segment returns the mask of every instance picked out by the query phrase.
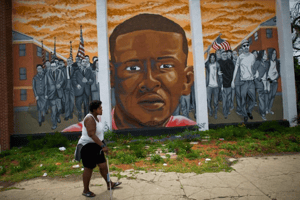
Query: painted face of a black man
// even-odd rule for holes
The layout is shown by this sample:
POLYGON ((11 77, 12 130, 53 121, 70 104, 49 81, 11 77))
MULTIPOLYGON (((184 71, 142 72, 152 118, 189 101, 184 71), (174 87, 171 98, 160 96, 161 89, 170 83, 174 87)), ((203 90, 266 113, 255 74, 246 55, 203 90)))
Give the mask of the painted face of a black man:
POLYGON ((165 32, 149 30, 141 30, 118 36, 116 40, 114 55, 116 61, 113 65, 113 72, 112 87, 115 87, 116 101, 116 114, 126 116, 139 124, 146 126, 159 126, 167 121, 177 107, 181 95, 186 95, 190 93, 190 87, 193 82, 193 71, 192 67, 186 67, 187 56, 183 51, 182 43, 183 39, 181 34, 177 33, 165 32))

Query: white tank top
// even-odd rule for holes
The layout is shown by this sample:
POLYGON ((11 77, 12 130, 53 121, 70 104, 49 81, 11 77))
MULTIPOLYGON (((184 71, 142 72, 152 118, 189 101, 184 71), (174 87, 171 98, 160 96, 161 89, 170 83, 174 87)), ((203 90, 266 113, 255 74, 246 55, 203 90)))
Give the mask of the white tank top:
POLYGON ((101 122, 96 120, 92 114, 87 114, 84 119, 82 123, 83 127, 82 125, 82 135, 80 139, 79 140, 78 144, 80 144, 84 145, 88 143, 95 143, 93 139, 92 138, 88 136, 87 130, 84 124, 85 119, 90 116, 95 120, 96 124, 96 131, 95 133, 96 135, 101 141, 104 140, 103 126, 101 122))

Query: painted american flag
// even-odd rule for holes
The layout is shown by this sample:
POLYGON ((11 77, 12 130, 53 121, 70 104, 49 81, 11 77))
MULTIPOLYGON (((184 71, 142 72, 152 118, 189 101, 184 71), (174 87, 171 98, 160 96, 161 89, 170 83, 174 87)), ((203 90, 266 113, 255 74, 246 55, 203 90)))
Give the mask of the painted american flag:
POLYGON ((212 47, 214 50, 222 49, 227 50, 231 50, 230 44, 225 40, 221 39, 221 38, 219 35, 218 38, 213 42, 212 47))
POLYGON ((80 42, 77 54, 77 56, 83 59, 84 59, 85 55, 84 44, 84 42, 82 34, 82 25, 80 25, 80 42))

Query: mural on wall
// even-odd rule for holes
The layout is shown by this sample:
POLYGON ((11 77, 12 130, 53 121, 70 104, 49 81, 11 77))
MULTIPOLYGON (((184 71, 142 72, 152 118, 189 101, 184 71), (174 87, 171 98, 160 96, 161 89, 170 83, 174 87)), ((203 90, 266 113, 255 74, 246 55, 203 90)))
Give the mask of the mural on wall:
POLYGON ((259 1, 261 0, 248 0, 242 1, 234 0, 228 1, 206 0, 201 0, 201 8, 203 32, 203 37, 206 60, 205 60, 207 96, 209 123, 223 123, 246 122, 273 120, 279 120, 283 118, 280 71, 279 53, 276 20, 276 13, 275 0, 259 1))
MULTIPOLYGON (((21 75, 15 78, 14 90, 15 124, 15 133, 35 133, 59 131, 81 131, 81 121, 88 111, 88 103, 94 99, 99 99, 99 85, 95 75, 97 71, 97 41, 95 0, 75 1, 55 1, 41 0, 37 1, 27 0, 23 1, 14 0, 13 5, 14 71, 21 75), (73 56, 73 48, 78 53, 73 56)), ((133 58, 134 53, 127 52, 127 57, 132 56, 131 60, 120 60, 119 55, 111 56, 111 69, 113 73, 112 90, 113 102, 113 129, 124 129, 128 128, 195 125, 195 103, 190 91, 194 81, 188 0, 178 1, 167 0, 163 1, 147 1, 143 0, 131 1, 116 1, 108 0, 108 20, 109 36, 114 30, 117 32, 114 50, 110 45, 110 52, 121 54, 119 40, 126 35, 132 35, 131 40, 141 42, 148 47, 146 52, 140 45, 135 45, 132 50, 142 54, 133 58), (149 24, 137 23, 133 26, 123 21, 130 19, 138 21, 142 18, 149 24), (146 38, 135 36, 138 31, 150 32, 146 38), (116 26, 123 27, 120 31, 116 31, 116 26), (154 79, 154 88, 152 88, 152 79, 154 79), (158 49, 153 48, 156 42, 158 49), (148 15, 139 15, 142 13, 148 13, 148 15), (119 72, 123 66, 123 73, 119 72)))
POLYGON ((290 7, 291 21, 292 32, 293 56, 297 58, 299 63, 300 55, 300 17, 300 0, 290 0, 289 3, 290 7))
POLYGON ((191 89, 194 79, 191 44, 191 36, 188 0, 175 1, 169 0, 160 1, 162 0, 148 1, 144 0, 128 1, 112 1, 108 0, 108 22, 112 98, 112 126, 113 130, 153 127, 170 127, 196 125, 193 107, 191 107, 191 89))
MULTIPOLYGON (((88 105, 91 100, 99 99, 99 86, 96 74, 98 69, 97 58, 97 41, 96 4, 95 0, 74 1, 24 0, 13 0, 13 45, 14 87, 15 133, 37 133, 59 131, 80 131, 82 118, 88 113, 88 105)), ((196 125, 195 112, 196 108, 194 82, 192 43, 190 23, 189 0, 175 0, 107 0, 107 12, 110 66, 99 66, 111 68, 112 112, 113 129, 126 129, 152 127, 167 127, 196 125)), ((277 36, 275 0, 246 0, 242 1, 236 0, 225 1, 213 0, 201 0, 201 8, 204 46, 206 62, 202 64, 206 70, 207 94, 209 123, 232 123, 246 121, 278 120, 283 118, 278 40, 277 36)))
POLYGON ((71 125, 81 121, 88 111, 88 105, 91 100, 100 99, 98 82, 96 78, 96 73, 98 68, 97 61, 97 36, 96 13, 96 0, 75 1, 21 0, 13 0, 13 19, 12 23, 13 27, 13 57, 14 75, 14 99, 15 133, 38 133, 60 131, 71 125))

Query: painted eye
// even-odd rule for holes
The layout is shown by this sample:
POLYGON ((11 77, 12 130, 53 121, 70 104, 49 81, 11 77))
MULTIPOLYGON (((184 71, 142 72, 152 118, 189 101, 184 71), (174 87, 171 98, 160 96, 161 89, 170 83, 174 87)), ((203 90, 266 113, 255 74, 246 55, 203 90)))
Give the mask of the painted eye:
POLYGON ((160 69, 171 68, 174 66, 169 64, 168 64, 164 64, 160 66, 160 69))
POLYGON ((129 66, 131 67, 127 67, 126 70, 129 71, 139 71, 141 68, 137 66, 129 66))

